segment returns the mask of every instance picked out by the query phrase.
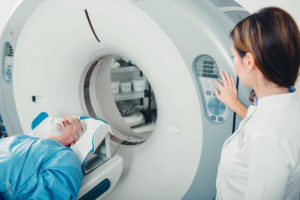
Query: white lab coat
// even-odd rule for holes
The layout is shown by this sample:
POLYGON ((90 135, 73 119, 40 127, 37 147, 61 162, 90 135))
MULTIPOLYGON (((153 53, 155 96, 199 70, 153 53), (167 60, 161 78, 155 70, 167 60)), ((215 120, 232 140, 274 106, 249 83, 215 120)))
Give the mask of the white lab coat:
POLYGON ((217 181, 217 200, 298 200, 300 188, 300 96, 298 91, 294 93, 275 95, 264 97, 258 100, 258 105, 249 107, 246 118, 241 122, 238 130, 224 142, 218 170, 217 181))

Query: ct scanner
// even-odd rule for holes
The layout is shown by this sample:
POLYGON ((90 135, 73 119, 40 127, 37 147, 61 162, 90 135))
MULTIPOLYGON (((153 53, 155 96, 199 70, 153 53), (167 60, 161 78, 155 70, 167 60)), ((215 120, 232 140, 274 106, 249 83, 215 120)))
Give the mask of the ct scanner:
MULTIPOLYGON (((0 46, 1 64, 0 97, 1 130, 9 136, 30 131, 31 120, 42 111, 54 116, 73 115, 100 117, 109 122, 117 139, 110 142, 116 153, 104 170, 95 171, 93 176, 97 177, 96 173, 102 173, 101 177, 112 178, 110 187, 99 197, 107 199, 156 199, 214 199, 216 193, 215 182, 220 153, 223 142, 235 129, 240 119, 213 96, 214 81, 219 78, 218 74, 219 68, 234 75, 230 52, 231 42, 228 35, 236 22, 249 14, 233 0, 56 0, 22 0, 15 9, 1 33, 0 46), (155 127, 149 137, 143 138, 126 124, 115 103, 111 88, 111 67, 117 59, 131 60, 148 79, 155 97, 157 116, 155 127), (118 161, 118 168, 113 167, 118 161)), ((240 98, 245 104, 249 104, 247 99, 249 91, 241 86, 235 76, 240 98)), ((79 198, 83 198, 85 192, 80 191, 79 198)), ((90 180, 85 176, 85 183, 90 180)))

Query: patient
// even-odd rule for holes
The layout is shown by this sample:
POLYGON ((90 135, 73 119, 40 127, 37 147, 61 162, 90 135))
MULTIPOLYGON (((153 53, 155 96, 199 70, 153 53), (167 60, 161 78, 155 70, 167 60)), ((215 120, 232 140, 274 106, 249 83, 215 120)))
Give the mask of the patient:
POLYGON ((34 127, 32 127, 33 130, 25 134, 35 137, 46 139, 53 139, 65 146, 68 147, 76 142, 82 135, 84 131, 85 123, 79 120, 78 118, 72 117, 55 118, 51 116, 50 116, 46 113, 41 113, 33 120, 33 124, 36 119, 37 119, 37 121, 34 127))
POLYGON ((0 140, 0 199, 71 199, 76 199, 80 188, 83 176, 81 168, 81 163, 75 153, 68 147, 77 141, 82 131, 82 125, 78 119, 71 117, 63 117, 60 123, 55 123, 57 134, 53 129, 53 134, 51 133, 46 137, 35 137, 31 135, 19 135, 6 138, 0 140))
POLYGON ((79 139, 80 135, 79 135, 83 128, 81 123, 80 120, 73 117, 65 117, 61 119, 61 122, 63 123, 55 123, 57 130, 62 134, 57 136, 49 135, 48 138, 51 139, 57 140, 59 142, 63 145, 67 147, 68 147, 73 144, 79 139))

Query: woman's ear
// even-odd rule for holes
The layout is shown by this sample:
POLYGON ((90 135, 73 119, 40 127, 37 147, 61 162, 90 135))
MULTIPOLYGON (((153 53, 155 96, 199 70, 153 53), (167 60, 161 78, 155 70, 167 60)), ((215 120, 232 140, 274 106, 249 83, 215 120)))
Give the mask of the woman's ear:
POLYGON ((251 54, 253 53, 247 52, 245 56, 243 58, 243 62, 244 66, 246 66, 248 72, 250 72, 254 69, 255 65, 255 60, 253 55, 251 54))

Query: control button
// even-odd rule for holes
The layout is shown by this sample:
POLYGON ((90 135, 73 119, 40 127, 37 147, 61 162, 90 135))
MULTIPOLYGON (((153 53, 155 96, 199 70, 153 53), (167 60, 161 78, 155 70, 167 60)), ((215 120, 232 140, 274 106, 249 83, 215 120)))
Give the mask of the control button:
POLYGON ((223 117, 218 117, 218 121, 222 122, 223 121, 224 121, 223 117))
POLYGON ((220 110, 225 110, 225 105, 220 104, 222 105, 220 105, 220 110))
POLYGON ((5 73, 8 80, 11 80, 12 78, 12 72, 10 68, 6 68, 6 69, 5 73))
POLYGON ((211 95, 211 91, 207 90, 206 93, 206 95, 211 95))
POLYGON ((219 104, 220 101, 216 98, 212 98, 214 99, 214 103, 217 104, 219 104))
POLYGON ((219 114, 222 115, 225 111, 226 110, 226 106, 221 102, 219 102, 219 114))
POLYGON ((216 116, 211 116, 210 119, 214 121, 216 120, 216 116))
POLYGON ((217 103, 215 103, 215 109, 218 110, 219 108, 219 104, 217 103))
POLYGON ((219 113, 219 102, 217 98, 215 97, 213 98, 211 98, 208 102, 208 108, 209 112, 215 115, 218 115, 219 113), (215 107, 218 106, 218 108, 215 107))
POLYGON ((209 112, 213 114, 214 115, 221 115, 225 112, 226 108, 226 106, 215 97, 211 98, 208 102, 208 108, 209 112))

